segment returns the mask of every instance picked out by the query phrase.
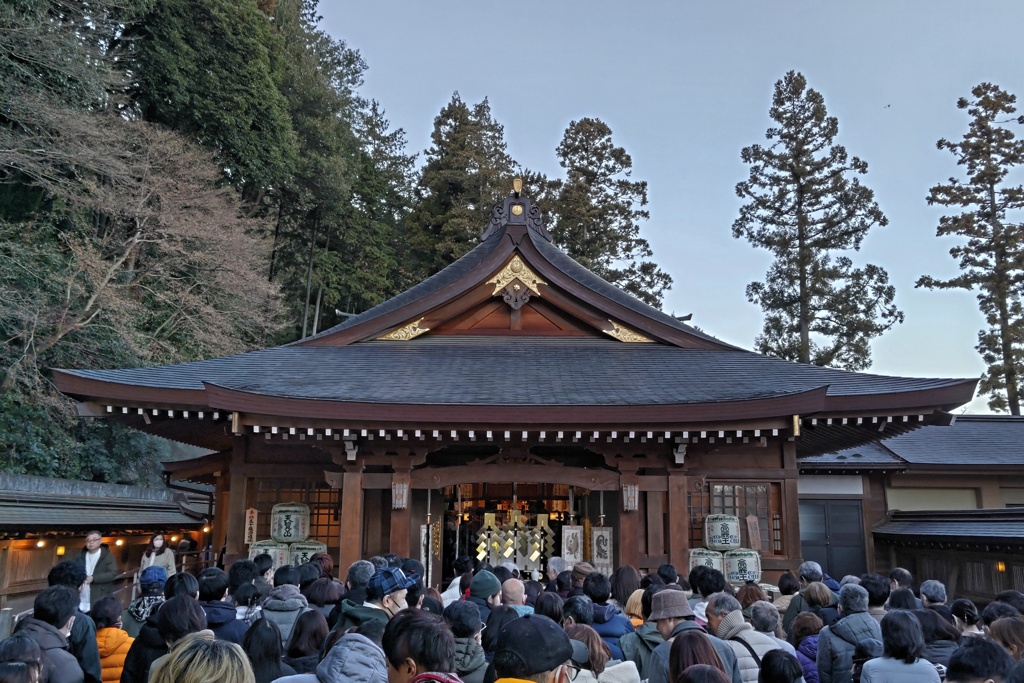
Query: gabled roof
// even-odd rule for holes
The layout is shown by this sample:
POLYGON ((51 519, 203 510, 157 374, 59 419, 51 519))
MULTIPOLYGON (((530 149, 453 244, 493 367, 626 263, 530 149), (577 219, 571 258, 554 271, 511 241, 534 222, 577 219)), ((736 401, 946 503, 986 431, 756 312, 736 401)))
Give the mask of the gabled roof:
MULTIPOLYGON (((479 245, 452 265, 396 297, 319 334, 287 345, 223 358, 160 367, 108 370, 56 370, 55 383, 66 395, 107 406, 105 414, 152 433, 217 450, 231 447, 223 416, 230 413, 276 418, 353 426, 360 422, 385 428, 423 427, 448 424, 503 429, 581 428, 687 430, 687 425, 766 420, 791 425, 793 416, 834 415, 904 417, 896 431, 913 429, 970 400, 977 380, 900 378, 844 371, 783 361, 733 347, 645 304, 601 279, 553 246, 537 209, 527 198, 512 195, 497 207, 479 245), (150 410, 207 412, 206 422, 188 424, 150 417, 150 410), (221 421, 209 420, 209 411, 220 411, 221 421)), ((843 423, 807 427, 797 444, 805 455, 863 442, 878 434, 878 427, 848 427, 843 423)))
POLYGON ((983 545, 1012 546, 1018 548, 1024 543, 1024 509, 990 509, 943 511, 893 511, 888 514, 886 520, 874 528, 873 535, 877 538, 925 547, 976 546, 983 545))

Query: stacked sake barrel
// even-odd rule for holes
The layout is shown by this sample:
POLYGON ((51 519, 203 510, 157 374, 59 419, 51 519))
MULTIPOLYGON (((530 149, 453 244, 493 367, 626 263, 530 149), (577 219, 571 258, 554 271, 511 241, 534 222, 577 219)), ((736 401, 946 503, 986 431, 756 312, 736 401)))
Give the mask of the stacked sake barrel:
POLYGON ((759 581, 761 576, 760 554, 756 550, 740 548, 740 522, 737 516, 716 514, 705 517, 704 530, 705 548, 694 548, 689 551, 689 568, 702 565, 714 568, 723 573, 729 582, 739 584, 749 581, 759 581))
POLYGON ((250 545, 250 559, 262 554, 269 554, 274 561, 274 569, 286 564, 297 566, 309 561, 313 554, 320 552, 326 552, 327 548, 325 544, 309 539, 310 521, 310 511, 307 505, 295 502, 278 504, 272 508, 270 533, 271 539, 258 541, 250 545))

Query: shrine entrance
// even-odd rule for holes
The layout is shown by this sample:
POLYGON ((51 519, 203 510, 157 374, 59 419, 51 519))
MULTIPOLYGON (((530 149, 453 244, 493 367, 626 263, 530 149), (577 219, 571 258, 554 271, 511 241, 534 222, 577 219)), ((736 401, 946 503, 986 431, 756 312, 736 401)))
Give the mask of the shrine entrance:
POLYGON ((538 578, 546 570, 548 557, 564 557, 570 566, 585 559, 609 574, 613 567, 614 528, 619 517, 613 491, 593 490, 569 484, 513 483, 472 483, 449 486, 443 490, 446 511, 442 548, 442 566, 445 577, 454 575, 453 560, 460 555, 467 555, 476 560, 496 566, 503 563, 512 563, 524 574, 538 578))

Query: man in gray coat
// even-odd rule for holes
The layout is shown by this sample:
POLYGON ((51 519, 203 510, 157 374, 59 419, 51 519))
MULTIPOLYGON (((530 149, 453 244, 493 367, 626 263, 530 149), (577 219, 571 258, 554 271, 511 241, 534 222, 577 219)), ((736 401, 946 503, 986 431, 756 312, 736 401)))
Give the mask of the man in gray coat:
POLYGON ((868 592, 862 587, 855 584, 847 584, 841 588, 839 599, 839 609, 842 616, 834 625, 823 628, 819 635, 818 643, 817 666, 819 677, 819 683, 852 683, 853 656, 857 643, 866 639, 882 640, 880 624, 868 612, 868 592))

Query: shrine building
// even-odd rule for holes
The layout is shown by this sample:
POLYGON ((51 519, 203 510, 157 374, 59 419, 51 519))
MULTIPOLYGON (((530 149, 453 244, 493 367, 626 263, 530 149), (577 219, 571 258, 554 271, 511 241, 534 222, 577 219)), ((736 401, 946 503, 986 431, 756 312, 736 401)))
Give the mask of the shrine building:
MULTIPOLYGON (((326 546, 342 569, 356 559, 389 552, 426 559, 432 585, 439 584, 455 552, 536 569, 553 553, 607 567, 628 563, 650 572, 666 561, 685 569, 690 550, 705 546, 704 517, 717 513, 739 517, 741 546, 757 552, 767 581, 802 561, 798 484, 801 460, 951 420, 949 411, 971 400, 977 380, 888 377, 799 364, 736 348, 645 304, 588 271, 554 245, 537 206, 516 190, 494 209, 477 247, 445 269, 403 293, 330 329, 287 345, 223 358, 167 366, 110 370, 67 369, 54 371, 57 388, 80 403, 81 415, 115 420, 142 431, 209 450, 211 455, 166 465, 169 478, 215 485, 214 548, 226 543, 228 561, 249 554, 248 541, 268 539, 273 505, 294 502, 310 506, 309 535, 326 546), (246 534, 247 511, 256 510, 254 528, 246 534)), ((874 566, 869 524, 861 524, 868 567, 874 566)))

